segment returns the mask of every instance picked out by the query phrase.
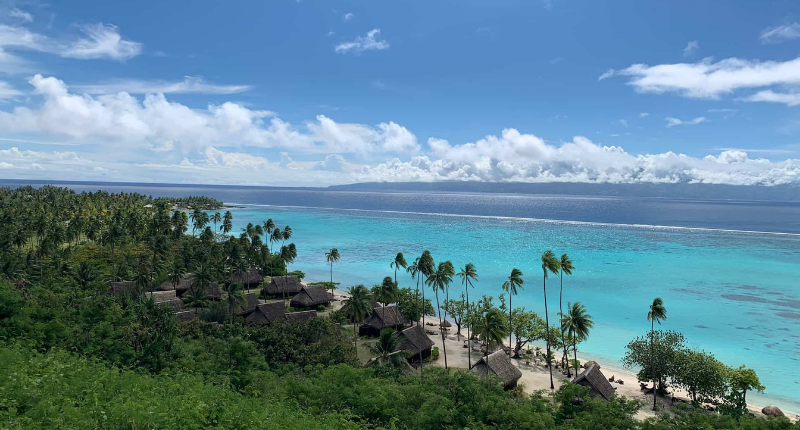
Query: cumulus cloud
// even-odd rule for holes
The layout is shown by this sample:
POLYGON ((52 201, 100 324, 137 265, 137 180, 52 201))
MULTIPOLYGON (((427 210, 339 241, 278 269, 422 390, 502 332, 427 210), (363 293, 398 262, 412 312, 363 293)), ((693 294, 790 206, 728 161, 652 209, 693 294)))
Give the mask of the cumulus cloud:
POLYGON ((29 82, 43 101, 39 108, 17 107, 9 112, 0 112, 0 130, 10 132, 26 132, 50 134, 84 143, 94 141, 151 148, 175 147, 187 150, 226 146, 245 146, 285 148, 311 153, 391 152, 401 154, 418 152, 419 148, 416 136, 404 127, 393 122, 381 123, 374 127, 361 124, 338 123, 323 115, 316 116, 316 121, 306 121, 304 128, 297 128, 278 118, 270 111, 249 109, 237 103, 227 102, 202 109, 193 109, 185 105, 170 101, 162 94, 147 94, 142 101, 126 92, 96 96, 72 94, 66 84, 57 78, 36 75, 29 82))
POLYGON ((359 53, 370 50, 383 50, 388 49, 390 45, 387 41, 377 39, 380 35, 380 29, 372 29, 364 36, 357 36, 354 41, 339 43, 341 44, 335 46, 334 50, 338 53, 349 53, 347 52, 359 53))
POLYGON ((292 158, 291 158, 287 152, 281 152, 281 159, 279 165, 283 168, 292 168, 294 167, 294 163, 292 158))
POLYGON ((209 146, 205 151, 206 160, 209 165, 248 170, 264 170, 269 167, 269 161, 265 158, 251 155, 246 153, 236 152, 225 152, 209 146))
POLYGON ((345 13, 342 17, 342 18, 344 21, 348 21, 352 19, 355 15, 352 13, 345 13))
POLYGON ((0 81, 0 99, 6 99, 16 97, 22 95, 23 93, 15 88, 7 82, 3 81, 0 81))
POLYGON ((601 81, 610 78, 614 76, 616 72, 614 69, 608 69, 607 71, 602 74, 598 77, 598 81, 601 81))
POLYGON ((220 85, 208 83, 201 76, 186 76, 182 81, 149 80, 127 79, 95 84, 75 85, 74 88, 79 91, 89 94, 113 94, 124 92, 135 94, 164 93, 162 94, 179 93, 212 94, 234 94, 244 92, 250 90, 252 86, 246 85, 220 85))
POLYGON ((489 136, 476 142, 453 146, 447 141, 435 139, 428 140, 432 151, 431 156, 416 156, 407 161, 396 159, 373 166, 366 166, 353 173, 357 181, 445 181, 534 182, 658 183, 703 183, 745 185, 774 185, 800 182, 800 160, 789 159, 778 163, 763 159, 750 159, 743 151, 723 151, 717 156, 697 158, 671 152, 656 154, 633 155, 616 146, 601 146, 584 137, 578 137, 557 147, 546 143, 535 135, 521 133, 514 129, 505 129, 500 136, 489 136))
POLYGON ((765 87, 776 85, 800 85, 800 58, 783 62, 777 61, 761 62, 731 58, 715 62, 708 58, 696 63, 663 64, 652 66, 644 64, 636 64, 619 71, 610 71, 599 78, 604 79, 614 75, 631 77, 627 83, 641 93, 662 93, 673 92, 686 97, 715 99, 722 95, 741 89, 765 87))
POLYGON ((638 114, 639 118, 644 118, 650 115, 648 114, 650 113, 644 112, 643 112, 638 114))
POLYGON ((86 36, 75 41, 60 55, 70 58, 88 59, 107 58, 122 61, 132 58, 140 54, 142 50, 142 44, 137 42, 123 39, 119 32, 117 27, 113 25, 105 25, 101 23, 86 25, 81 28, 86 36))
POLYGON ((704 117, 697 117, 690 120, 682 120, 677 118, 671 117, 666 117, 665 119, 667 123, 665 126, 670 127, 682 125, 694 125, 706 122, 707 119, 704 117))
POLYGON ((788 40, 800 38, 800 23, 795 22, 767 28, 763 30, 760 36, 761 42, 765 44, 770 43, 776 43, 788 40))
POLYGON ((686 57, 690 56, 699 49, 700 46, 698 40, 693 40, 695 41, 690 41, 684 49, 683 52, 683 56, 686 57))
POLYGON ((337 154, 328 154, 324 160, 316 163, 313 168, 315 170, 327 171, 336 172, 342 172, 346 170, 347 162, 341 155, 337 154))
POLYGON ((28 12, 22 10, 18 8, 13 8, 15 9, 12 9, 10 13, 9 12, 10 17, 15 18, 24 22, 29 23, 27 22, 32 22, 34 19, 32 15, 28 12))
POLYGON ((794 106, 800 105, 800 93, 777 93, 770 90, 764 90, 743 99, 743 100, 751 102, 762 102, 781 103, 791 107, 794 106))

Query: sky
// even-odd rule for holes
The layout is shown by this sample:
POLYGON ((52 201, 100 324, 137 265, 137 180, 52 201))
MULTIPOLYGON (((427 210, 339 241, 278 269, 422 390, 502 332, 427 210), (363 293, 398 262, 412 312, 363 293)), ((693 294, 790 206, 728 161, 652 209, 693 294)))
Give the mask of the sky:
POLYGON ((28 179, 301 186, 390 181, 577 182, 624 183, 703 183, 745 185, 800 184, 800 4, 794 1, 667 2, 566 0, 437 0, 421 1, 259 0, 172 2, 142 0, 134 2, 85 1, 52 2, 0 0, 0 179, 28 179))

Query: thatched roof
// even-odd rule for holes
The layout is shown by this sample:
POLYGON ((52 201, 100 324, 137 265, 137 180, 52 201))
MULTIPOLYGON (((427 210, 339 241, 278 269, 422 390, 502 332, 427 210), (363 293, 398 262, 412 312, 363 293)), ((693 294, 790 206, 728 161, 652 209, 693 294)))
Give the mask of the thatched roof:
POLYGON ((592 395, 599 395, 608 401, 616 390, 614 388, 610 383, 606 377, 602 373, 596 364, 592 364, 576 377, 573 383, 589 387, 592 395))
POLYGON ((374 327, 376 329, 381 330, 388 327, 397 327, 405 325, 408 322, 401 313, 396 305, 389 305, 389 306, 374 308, 371 316, 364 320, 364 324, 374 327))
POLYGON ((601 367, 596 361, 590 360, 586 362, 585 362, 582 367, 585 369, 587 369, 593 365, 597 365, 596 366, 599 370, 601 367))
POLYGON ((176 312, 180 311, 184 309, 184 304, 182 300, 177 298, 172 300, 166 301, 161 303, 161 305, 168 306, 172 306, 172 307, 176 312))
POLYGON ((112 292, 115 294, 121 294, 133 291, 137 288, 134 281, 120 281, 118 282, 112 282, 111 285, 112 292))
POLYGON ((152 298, 155 303, 161 303, 166 302, 177 299, 176 292, 172 290, 170 291, 163 291, 145 292, 145 298, 150 299, 152 298))
POLYGON ((197 314, 195 310, 185 310, 187 311, 176 312, 177 318, 178 316, 179 321, 189 321, 196 318, 197 314))
POLYGON ((274 296, 286 294, 287 295, 293 295, 299 293, 303 287, 299 279, 295 276, 275 276, 277 277, 272 277, 270 283, 261 290, 266 295, 270 295, 274 296))
POLYGON ((173 285, 173 283, 169 281, 165 281, 159 285, 158 290, 163 291, 175 290, 180 293, 189 290, 191 287, 192 279, 189 277, 183 277, 177 284, 173 285))
POLYGON ((762 409, 762 414, 766 415, 767 416, 777 417, 781 417, 785 416, 783 412, 778 407, 774 406, 767 406, 762 409))
POLYGON ((257 297, 255 293, 249 293, 244 295, 245 301, 241 303, 237 303, 236 310, 236 315, 246 315, 251 313, 255 310, 259 303, 257 297))
POLYGON ((205 294, 209 299, 217 300, 221 300, 223 292, 219 286, 219 284, 215 282, 206 287, 205 294))
POLYGON ((300 322, 304 322, 316 317, 316 311, 312 310, 307 311, 297 312, 289 312, 285 313, 285 318, 290 321, 300 322))
POLYGON ((236 272, 230 276, 229 282, 239 282, 246 286, 257 286, 263 282, 264 278, 259 272, 257 268, 250 268, 249 270, 241 274, 236 272))
POLYGON ((435 344, 428 336, 420 325, 415 325, 406 329, 401 332, 401 337, 403 341, 401 349, 408 352, 413 355, 420 354, 421 352, 431 348, 435 344))
POLYGON ((246 318, 246 322, 250 324, 261 325, 267 325, 272 323, 277 320, 285 318, 286 310, 283 302, 276 302, 272 303, 258 305, 254 311, 246 318))
POLYGON ((322 305, 326 305, 331 302, 333 298, 322 285, 318 285, 314 286, 304 286, 301 290, 291 301, 291 306, 296 307, 309 307, 322 305))
POLYGON ((371 301, 371 305, 373 309, 376 308, 380 307, 383 305, 377 301, 373 301, 375 300, 371 301))
POLYGON ((489 372, 499 377, 503 380, 504 387, 515 384, 522 376, 521 371, 512 363, 510 358, 503 350, 499 350, 485 357, 481 357, 474 367, 470 371, 482 378, 487 374, 487 366, 489 372))

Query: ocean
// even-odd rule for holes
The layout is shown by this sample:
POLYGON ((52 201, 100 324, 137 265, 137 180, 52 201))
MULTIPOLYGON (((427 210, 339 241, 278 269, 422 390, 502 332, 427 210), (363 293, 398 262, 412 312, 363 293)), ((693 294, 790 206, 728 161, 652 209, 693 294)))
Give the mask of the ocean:
MULTIPOLYGON (((342 259, 333 266, 333 279, 344 287, 356 284, 374 285, 395 272, 388 266, 397 252, 403 252, 409 261, 429 249, 436 261, 450 260, 458 268, 471 261, 478 267, 479 279, 469 296, 501 295, 501 284, 515 266, 524 272, 524 288, 512 303, 544 314, 540 256, 546 249, 569 254, 577 269, 564 279, 564 302, 582 302, 596 322, 587 341, 578 350, 602 360, 620 360, 628 342, 650 330, 646 315, 653 298, 662 296, 669 315, 660 328, 683 332, 689 346, 709 352, 728 365, 754 367, 767 390, 763 395, 752 395, 753 402, 774 404, 795 411, 800 409, 800 202, 721 201, 643 198, 600 198, 571 196, 437 193, 389 193, 310 190, 280 190, 242 187, 97 184, 58 184, 82 190, 135 191, 156 196, 206 195, 243 208, 233 209, 235 232, 249 222, 260 223, 271 217, 279 227, 290 225, 295 233, 290 241, 298 246, 298 258, 290 268, 305 271, 308 280, 327 280, 331 275, 323 253, 337 246, 342 259)), ((550 321, 558 318, 559 278, 551 275, 547 283, 550 321)), ((401 287, 414 284, 407 273, 397 272, 401 287)), ((455 282, 449 295, 458 297, 464 288, 455 282)), ((0 186, 17 186, 24 181, 0 181, 0 186)))

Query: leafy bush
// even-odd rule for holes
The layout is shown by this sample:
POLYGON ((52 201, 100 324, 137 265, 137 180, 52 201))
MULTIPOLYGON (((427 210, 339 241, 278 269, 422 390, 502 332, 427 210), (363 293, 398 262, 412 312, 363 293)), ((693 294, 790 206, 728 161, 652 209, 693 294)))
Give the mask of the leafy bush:
POLYGON ((439 350, 438 346, 434 346, 432 349, 431 355, 428 357, 428 361, 436 361, 439 357, 439 350))

